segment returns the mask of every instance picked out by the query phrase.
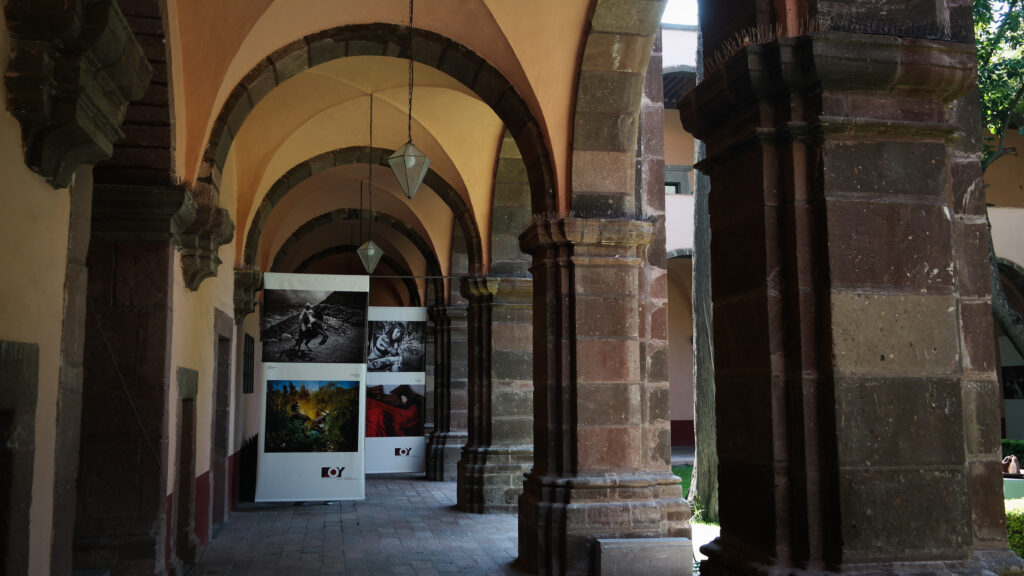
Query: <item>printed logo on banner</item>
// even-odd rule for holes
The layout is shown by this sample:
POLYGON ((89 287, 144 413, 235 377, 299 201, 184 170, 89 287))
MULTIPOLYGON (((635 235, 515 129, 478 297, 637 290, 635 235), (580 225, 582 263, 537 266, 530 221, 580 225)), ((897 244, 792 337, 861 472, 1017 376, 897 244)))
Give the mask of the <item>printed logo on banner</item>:
POLYGON ((342 478, 345 467, 322 467, 321 472, 321 478, 333 478, 340 479, 342 478))
POLYGON ((394 451, 395 456, 412 456, 413 448, 409 447, 407 448, 395 448, 394 451))

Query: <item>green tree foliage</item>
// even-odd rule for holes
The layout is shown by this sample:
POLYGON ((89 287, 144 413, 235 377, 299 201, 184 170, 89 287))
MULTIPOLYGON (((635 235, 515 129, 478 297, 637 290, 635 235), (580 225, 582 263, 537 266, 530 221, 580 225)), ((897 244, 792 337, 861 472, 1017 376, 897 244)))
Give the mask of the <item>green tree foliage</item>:
POLYGON ((1016 154, 1016 150, 1005 147, 1005 130, 1016 128, 1021 118, 1021 99, 1024 92, 1024 0, 999 1, 995 0, 974 0, 973 6, 978 57, 978 76, 984 124, 990 134, 986 144, 983 163, 985 167, 1005 155, 1016 154))
POLYGON ((347 388, 336 381, 328 383, 311 392, 303 382, 298 389, 292 382, 285 384, 273 380, 267 391, 266 434, 265 452, 354 452, 358 450, 358 436, 359 390, 357 386, 347 388), (299 403, 303 414, 313 421, 296 419, 291 408, 294 403, 299 403), (314 421, 322 416, 322 422, 314 421))

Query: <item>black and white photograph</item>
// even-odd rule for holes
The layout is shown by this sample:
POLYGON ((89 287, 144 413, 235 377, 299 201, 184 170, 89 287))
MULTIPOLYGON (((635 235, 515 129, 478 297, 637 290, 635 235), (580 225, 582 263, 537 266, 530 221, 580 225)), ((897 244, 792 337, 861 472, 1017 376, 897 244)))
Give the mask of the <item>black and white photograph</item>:
POLYGON ((264 293, 261 329, 264 362, 350 363, 360 365, 363 361, 362 344, 365 340, 365 332, 367 309, 367 292, 362 292, 266 289, 264 293))
POLYGON ((423 372, 425 368, 425 349, 424 344, 425 322, 389 320, 380 321, 375 320, 368 322, 367 372, 423 372))

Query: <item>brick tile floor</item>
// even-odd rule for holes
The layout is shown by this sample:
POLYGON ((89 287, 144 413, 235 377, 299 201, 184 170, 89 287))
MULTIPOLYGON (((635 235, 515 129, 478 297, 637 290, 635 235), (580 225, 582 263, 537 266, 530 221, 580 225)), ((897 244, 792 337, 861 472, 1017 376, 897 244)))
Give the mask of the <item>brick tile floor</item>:
POLYGON ((232 513, 230 520, 209 544, 193 572, 194 576, 277 576, 392 575, 426 576, 448 574, 469 575, 524 574, 511 566, 517 555, 517 517, 513 514, 466 514, 455 510, 456 484, 431 482, 420 479, 379 477, 366 479, 366 501, 345 501, 328 505, 247 504, 232 513))

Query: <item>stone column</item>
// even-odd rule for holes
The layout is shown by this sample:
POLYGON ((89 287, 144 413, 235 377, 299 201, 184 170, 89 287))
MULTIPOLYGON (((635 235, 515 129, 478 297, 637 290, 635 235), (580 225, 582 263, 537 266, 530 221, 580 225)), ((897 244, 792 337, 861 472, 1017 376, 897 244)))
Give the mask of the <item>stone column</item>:
POLYGON ((522 487, 522 477, 533 463, 532 404, 532 342, 530 338, 532 281, 528 279, 467 277, 461 283, 462 294, 468 300, 469 400, 469 436, 458 467, 458 507, 466 512, 515 512, 522 487))
MULTIPOLYGON (((682 497, 679 479, 671 474, 669 447, 650 432, 669 426, 667 388, 660 381, 648 387, 642 380, 638 321, 641 312, 638 291, 643 249, 651 241, 652 227, 648 222, 569 218, 536 222, 521 237, 522 248, 533 256, 534 300, 534 468, 527 476, 519 507, 519 559, 527 570, 543 574, 591 574, 595 569, 596 539, 689 537, 689 508, 682 497)), ((659 542, 655 540, 637 541, 637 548, 659 542)), ((680 539, 674 543, 688 547, 690 542, 680 539)))
MULTIPOLYGON (((998 461, 998 394, 992 352, 985 236, 978 164, 978 115, 957 112, 971 103, 961 99, 974 83, 972 44, 865 33, 876 21, 861 14, 878 10, 878 3, 851 2, 843 19, 826 20, 826 27, 848 27, 746 47, 712 69, 680 107, 688 130, 707 143, 707 159, 700 168, 712 178, 710 200, 721 537, 708 547, 700 573, 714 576, 758 573, 977 574, 1021 563, 1006 550, 998 461)), ((905 3, 883 2, 894 31, 903 22, 916 21, 912 34, 924 32, 905 3)), ((970 36, 969 11, 960 19, 951 28, 970 36)), ((931 33, 951 34, 940 21, 931 33)))
POLYGON ((92 216, 93 237, 88 250, 88 309, 85 319, 85 352, 77 510, 74 534, 74 568, 108 568, 119 574, 162 574, 165 568, 164 550, 167 524, 168 413, 174 260, 171 242, 171 222, 185 202, 187 192, 180 186, 121 186, 95 185, 92 216))
POLYGON ((427 439, 427 479, 435 481, 456 481, 458 464, 462 449, 468 439, 467 424, 467 404, 466 312, 464 308, 439 306, 431 308, 429 312, 435 325, 435 428, 427 439))

